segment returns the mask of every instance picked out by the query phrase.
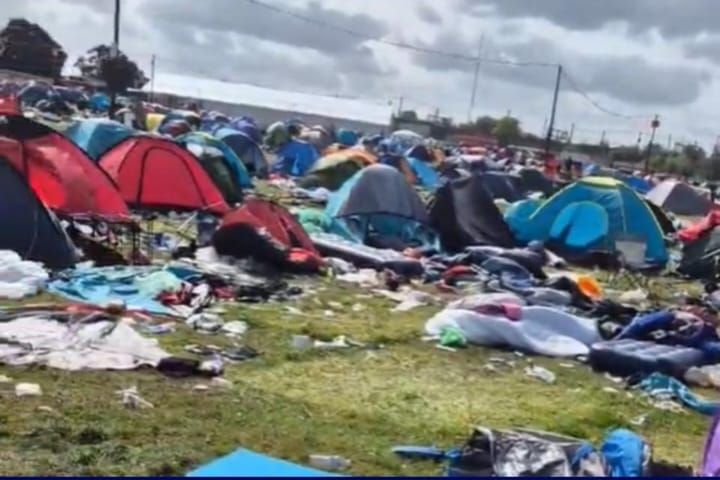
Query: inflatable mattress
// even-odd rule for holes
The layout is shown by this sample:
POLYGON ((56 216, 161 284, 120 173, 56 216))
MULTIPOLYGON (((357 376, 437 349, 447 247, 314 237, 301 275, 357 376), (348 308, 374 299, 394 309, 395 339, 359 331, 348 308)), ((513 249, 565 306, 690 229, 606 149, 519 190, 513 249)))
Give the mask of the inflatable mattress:
POLYGON ((591 366, 596 370, 605 371, 618 376, 628 376, 638 373, 649 373, 658 372, 681 378, 690 367, 705 364, 705 356, 701 350, 679 346, 663 345, 652 342, 626 339, 622 340, 602 342, 592 345, 589 358, 591 366))
POLYGON ((409 276, 423 276, 424 270, 420 261, 406 257, 400 253, 392 250, 379 249, 352 242, 336 235, 323 233, 316 233, 310 235, 314 245, 323 256, 340 258, 349 262, 360 268, 370 268, 378 270, 388 269, 402 275, 409 276))

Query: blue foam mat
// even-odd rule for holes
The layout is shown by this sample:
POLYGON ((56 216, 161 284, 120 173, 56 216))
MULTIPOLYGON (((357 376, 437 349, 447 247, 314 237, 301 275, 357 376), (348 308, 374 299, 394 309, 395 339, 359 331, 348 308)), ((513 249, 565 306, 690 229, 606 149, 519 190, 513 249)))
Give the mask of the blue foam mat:
POLYGON ((186 477, 336 477, 341 476, 302 466, 244 449, 239 449, 234 452, 211 462, 187 474, 186 477))

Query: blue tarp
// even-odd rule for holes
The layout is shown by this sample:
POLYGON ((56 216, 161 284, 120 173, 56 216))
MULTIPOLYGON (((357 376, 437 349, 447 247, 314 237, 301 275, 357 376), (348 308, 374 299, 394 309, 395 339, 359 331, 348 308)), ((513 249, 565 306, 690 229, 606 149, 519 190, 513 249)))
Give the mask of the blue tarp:
POLYGON ((204 148, 214 148, 220 151, 225 159, 225 163, 236 179, 239 185, 243 188, 253 188, 252 180, 243 162, 227 144, 208 134, 199 132, 195 132, 183 136, 177 139, 178 143, 189 145, 191 144, 198 145, 204 148))
POLYGON ((645 442, 640 436, 633 432, 625 429, 618 429, 609 433, 605 439, 601 447, 601 451, 607 463, 608 475, 611 477, 638 477, 643 476, 643 468, 645 456, 645 442))
MULTIPOLYGON (((48 291, 66 298, 72 301, 91 304, 103 307, 112 301, 122 300, 129 310, 138 310, 153 314, 160 314, 175 315, 174 311, 155 299, 156 293, 148 290, 148 286, 144 281, 150 275, 163 270, 157 267, 120 267, 84 268, 80 267, 75 269, 62 272, 60 276, 49 284, 48 291)), ((174 277, 179 281, 186 275, 186 271, 176 274, 169 268, 164 270, 174 277)))
POLYGON ((311 143, 294 139, 280 147, 277 153, 277 160, 272 169, 275 172, 280 172, 297 177, 305 175, 312 167, 319 158, 319 154, 316 148, 311 143))
POLYGON ((244 133, 228 127, 222 126, 213 132, 214 136, 228 145, 243 162, 248 170, 258 173, 265 173, 267 168, 266 161, 260 146, 244 133))
POLYGON ((240 449, 232 453, 201 467, 185 475, 189 477, 258 477, 332 477, 341 476, 302 466, 244 449, 240 449))
POLYGON ((628 176, 623 179, 627 185, 628 185, 641 195, 645 195, 653 188, 652 184, 643 178, 635 176, 628 176))
POLYGON ((83 150, 96 162, 107 151, 124 140, 134 135, 134 131, 121 123, 106 119, 88 119, 74 122, 66 131, 65 135, 83 150))
POLYGON ((439 174, 431 165, 420 159, 412 157, 408 157, 408 162, 414 173, 419 184, 431 190, 435 190, 438 186, 439 182, 439 174))
POLYGON ((643 239, 646 245, 646 262, 662 266, 668 261, 668 252, 664 241, 663 232, 654 215, 643 199, 623 182, 614 179, 601 177, 588 177, 569 186, 549 199, 527 218, 520 218, 516 211, 513 216, 508 218, 508 223, 517 239, 524 242, 536 240, 545 242, 549 240, 552 226, 557 218, 569 205, 579 202, 591 202, 602 208, 608 216, 608 233, 603 239, 592 246, 592 250, 611 252, 616 252, 616 241, 622 237, 630 237, 643 239))

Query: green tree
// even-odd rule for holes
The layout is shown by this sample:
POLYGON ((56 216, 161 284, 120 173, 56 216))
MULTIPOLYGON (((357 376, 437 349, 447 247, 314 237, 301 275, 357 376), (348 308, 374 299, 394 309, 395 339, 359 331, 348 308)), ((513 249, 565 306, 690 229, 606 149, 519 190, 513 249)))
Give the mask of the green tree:
POLYGON ((506 146, 515 142, 520 138, 521 134, 520 124, 518 119, 508 116, 506 116, 498 120, 493 128, 492 133, 497 139, 500 145, 506 146))
POLYGON ((483 116, 477 118, 473 126, 480 132, 487 135, 491 135, 498 122, 499 121, 489 116, 483 116))

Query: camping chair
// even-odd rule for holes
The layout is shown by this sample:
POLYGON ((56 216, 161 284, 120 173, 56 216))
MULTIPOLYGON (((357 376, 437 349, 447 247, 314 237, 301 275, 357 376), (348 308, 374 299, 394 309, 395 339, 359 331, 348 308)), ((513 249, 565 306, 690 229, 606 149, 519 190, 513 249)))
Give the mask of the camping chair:
POLYGON ((610 282, 621 279, 627 279, 633 286, 647 290, 650 282, 650 278, 646 274, 657 269, 657 266, 646 263, 646 256, 647 244, 645 239, 640 236, 628 235, 618 235, 615 240, 615 249, 617 253, 620 269, 611 277, 610 282))

